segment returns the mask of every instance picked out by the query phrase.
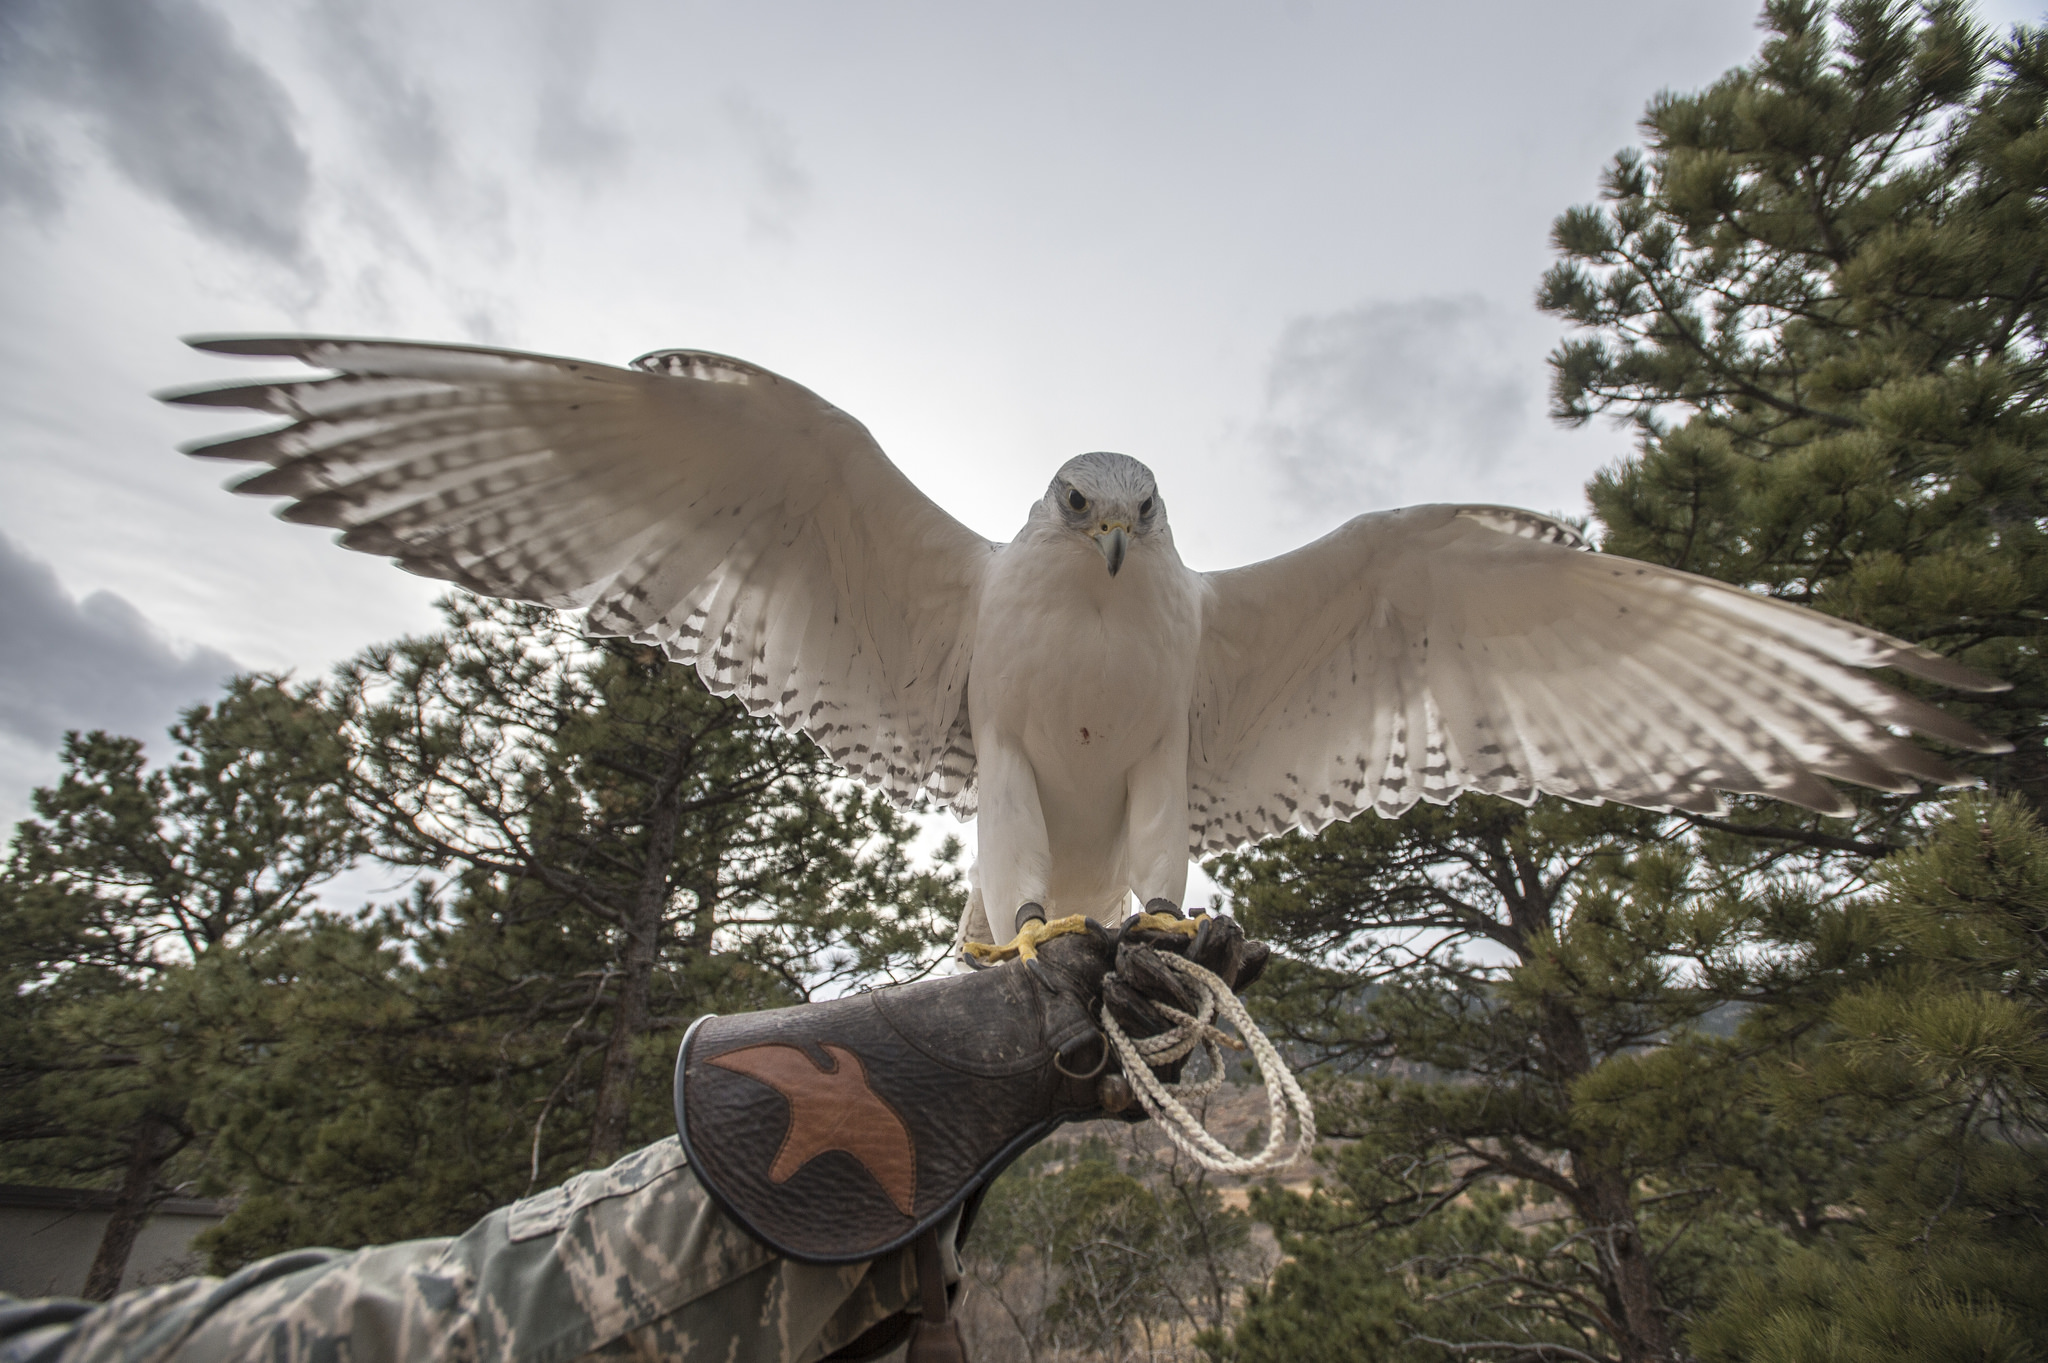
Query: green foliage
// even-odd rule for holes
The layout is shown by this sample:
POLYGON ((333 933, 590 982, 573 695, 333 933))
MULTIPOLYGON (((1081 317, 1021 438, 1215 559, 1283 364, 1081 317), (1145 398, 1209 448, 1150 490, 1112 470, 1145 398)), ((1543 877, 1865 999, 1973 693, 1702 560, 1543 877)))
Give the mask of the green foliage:
POLYGON ((1334 1289, 1287 1268, 1243 1320, 1231 1344, 1247 1358, 1405 1350, 1404 1358, 1483 1339, 1522 1349, 1551 1344, 1587 1356, 1661 1356, 1676 1347, 1668 1322, 1713 1301, 1739 1265, 1821 1233, 1854 1135, 1836 1121, 1779 1121, 1749 1101, 1755 1056, 1795 1043, 1875 938, 1866 912, 1827 904, 1802 877, 1759 866, 1747 839, 1686 837, 1658 815, 1544 802, 1529 809, 1470 797, 1393 822, 1355 821, 1311 839, 1286 838, 1212 866, 1253 932, 1284 945, 1298 960, 1263 989, 1262 1015, 1322 1070, 1317 1101, 1322 1133, 1337 1140, 1319 1193, 1265 1204, 1295 1264, 1339 1264, 1361 1300, 1342 1313, 1319 1306, 1334 1289), (1367 1302, 1400 1302, 1390 1317, 1367 1302))
POLYGON ((38 816, 18 828, 9 864, 10 912, 22 915, 9 939, 54 964, 131 978, 196 960, 218 944, 237 944, 272 930, 307 907, 314 887, 346 866, 359 847, 334 788, 340 750, 327 716, 260 677, 234 681, 220 705, 197 707, 170 733, 179 750, 170 764, 147 771, 141 742, 99 733, 66 736, 60 784, 33 797, 38 816))
POLYGON ((205 1143, 191 1109, 217 1053, 218 999, 212 987, 227 960, 280 934, 312 904, 315 887, 347 866, 360 844, 333 789, 340 754, 329 717, 262 678, 242 678, 216 706, 195 708, 171 734, 179 749, 171 762, 149 771, 139 742, 98 733, 67 736, 60 785, 35 793, 36 819, 20 826, 0 887, 0 960, 13 1002, 0 1023, 0 1173, 11 1181, 116 1187, 122 1196, 85 1289, 92 1296, 111 1294, 141 1221, 190 1174, 205 1143))
POLYGON ((4 1015, 0 1162, 23 1181, 92 1185, 133 1176, 139 1150, 150 1156, 143 1204, 180 1187, 234 1195, 237 1207, 204 1241, 218 1270, 304 1243, 349 1245, 457 1231, 483 1212, 672 1130, 669 1073, 680 1032, 701 1012, 746 1010, 930 968, 961 905, 953 872, 915 865, 903 816, 841 780, 809 743, 754 720, 648 649, 585 643, 544 610, 452 600, 444 632, 366 651, 324 684, 240 679, 220 706, 189 715, 177 761, 150 771, 136 741, 95 735, 69 740, 65 781, 39 796, 0 888, 0 954, 18 1003, 4 1015), (314 888, 356 859, 415 876, 407 898, 355 913, 317 903, 314 888))
POLYGON ((1826 1045, 1767 1075, 1770 1107, 1790 1123, 1838 1112, 1885 1139, 1859 1169, 1848 1200, 1860 1210, 1847 1235, 1790 1253, 1769 1276, 1749 1276, 1698 1332, 1706 1357, 1781 1361, 1924 1358, 2040 1359, 2048 1336, 2048 833, 2015 801, 1965 798, 1927 845, 1881 865, 1874 917, 1882 932, 1877 973, 1832 1001, 1826 1045))
MULTIPOLYGON (((1281 1247, 1289 1255, 1265 1290, 1253 1290, 1222 1357, 1233 1363, 1362 1363, 1424 1356, 1438 1342, 1510 1341, 1528 1357, 1542 1357, 1534 1347, 1548 1342, 1568 1348, 1582 1341, 1568 1328, 1536 1322, 1525 1300, 1487 1290, 1504 1276, 1527 1279, 1533 1291, 1548 1251, 1557 1248, 1541 1210, 1498 1188, 1480 1186, 1429 1218, 1370 1234, 1347 1233, 1331 1199, 1268 1193, 1255 1210, 1281 1230, 1281 1247), (1530 1230, 1519 1223, 1533 1214, 1530 1230)), ((1360 1176, 1372 1180, 1372 1158, 1354 1155, 1360 1176)))
POLYGON ((304 1242, 347 1243, 454 1231, 485 1211, 673 1130, 669 1077, 681 1032, 696 1015, 796 1002, 812 991, 929 969, 959 903, 950 873, 916 870, 905 847, 912 827, 882 801, 845 786, 813 745, 751 718, 653 651, 621 644, 587 645, 546 610, 475 600, 453 600, 443 633, 369 650, 300 697, 333 715, 348 757, 341 784, 353 821, 379 860, 441 876, 367 920, 313 922, 240 965, 270 987, 251 989, 247 1024, 262 1041, 255 1063, 220 1079, 205 1111, 219 1132, 216 1178, 246 1197, 208 1242, 221 1267, 304 1242))
POLYGON ((886 801, 849 788, 814 744, 749 718, 737 703, 708 695, 693 675, 653 650, 612 641, 589 647, 554 614, 539 608, 462 597, 444 603, 451 627, 439 634, 370 650, 343 667, 331 689, 308 690, 338 713, 350 748, 347 790, 354 816, 385 861, 450 874, 509 920, 577 915, 585 932, 631 934, 636 913, 661 904, 683 956, 721 961, 705 978, 729 973, 736 955, 800 994, 925 967, 932 934, 951 911, 950 880, 913 874, 903 846, 914 830, 886 801))
POLYGON ((964 1263, 986 1305, 967 1319, 976 1358, 992 1360, 1016 1353, 1031 1359, 1076 1355, 1098 1358, 1192 1359, 1212 1350, 1246 1283, 1264 1279, 1270 1260, 1253 1238, 1251 1216, 1226 1204, 1206 1173, 1161 1141, 1143 1141, 1126 1128, 1115 1143, 1100 1135, 1072 1141, 1049 1140, 1026 1154, 990 1187, 976 1218, 964 1263))

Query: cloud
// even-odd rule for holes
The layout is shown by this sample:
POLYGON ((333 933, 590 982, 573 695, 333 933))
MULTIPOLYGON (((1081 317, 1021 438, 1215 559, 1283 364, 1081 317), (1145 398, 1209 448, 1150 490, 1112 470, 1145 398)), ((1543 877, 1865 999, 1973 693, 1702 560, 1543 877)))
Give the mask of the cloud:
POLYGON ((726 119, 733 129, 753 182, 747 209, 748 228, 756 237, 786 241, 808 203, 812 192, 811 178, 798 161, 794 138, 782 120, 740 92, 727 95, 723 103, 726 119))
MULTIPOLYGON (((168 204, 204 236, 295 267, 303 264, 312 172, 307 152, 297 136, 295 107, 282 85, 239 46, 225 21, 193 0, 20 0, 9 8, 0 41, 10 52, 0 73, 13 85, 77 114, 112 166, 139 190, 168 204)), ((46 154, 37 162, 38 132, 15 123, 19 108, 10 111, 11 148, 0 160, 14 193, 56 193, 46 154)))
POLYGON ((546 10, 542 26, 546 41, 542 58, 546 65, 536 101, 534 156, 543 167, 591 188, 622 169, 628 157, 629 137, 618 123, 592 107, 588 94, 596 57, 596 36, 600 27, 601 9, 586 0, 578 4, 553 4, 546 10))
POLYGON ((1526 426, 1536 394, 1524 360, 1510 348, 1509 323, 1495 306, 1475 297, 1427 297, 1369 304, 1338 313, 1298 318, 1284 329, 1269 368, 1266 414, 1257 433, 1298 496, 1315 503, 1331 498, 1350 504, 1389 506, 1427 499, 1495 469, 1526 426))
POLYGON ((537 105, 537 122, 534 147, 536 157, 545 168, 566 175, 589 188, 618 171, 627 159, 628 139, 622 129, 590 108, 585 92, 564 82, 550 82, 541 89, 537 105))
POLYGON ((380 160, 415 194, 431 196, 447 181, 453 165, 450 144, 439 103, 410 74, 372 30, 366 6, 353 0, 323 0, 310 10, 322 71, 343 99, 348 113, 380 160))
POLYGON ((210 697, 239 667, 228 655, 206 648, 179 653, 133 605, 113 592, 99 591, 77 601, 64 590, 53 571, 0 534, 0 751, 53 750, 64 730, 98 728, 145 738, 161 734, 181 709, 210 697))
POLYGON ((441 103, 421 80, 406 48, 387 39, 393 24, 364 0, 318 0, 310 9, 310 33, 318 66, 340 98, 343 112, 379 165, 403 191, 438 215, 458 219, 471 235, 478 228, 501 229, 509 211, 504 186, 466 164, 441 103))
POLYGON ((0 125, 0 206, 18 207, 37 220, 48 220, 62 206, 57 168, 49 139, 41 130, 0 125))

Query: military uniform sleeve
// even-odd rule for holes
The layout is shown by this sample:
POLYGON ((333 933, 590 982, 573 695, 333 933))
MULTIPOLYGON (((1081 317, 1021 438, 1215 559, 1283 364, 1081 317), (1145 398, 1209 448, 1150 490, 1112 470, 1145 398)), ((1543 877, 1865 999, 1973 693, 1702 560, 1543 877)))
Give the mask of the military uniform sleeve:
POLYGON ((410 1242, 355 1251, 306 1250, 259 1262, 226 1279, 197 1278, 127 1293, 104 1305, 16 1303, 0 1310, 17 1312, 23 1327, 0 1339, 0 1363, 337 1363, 382 1359, 395 1363, 568 1363, 582 1357, 811 1363, 857 1339, 916 1300, 915 1270, 908 1250, 858 1264, 824 1267, 784 1259, 747 1234, 716 1208, 670 1138, 546 1192, 492 1212, 459 1238, 410 1242))

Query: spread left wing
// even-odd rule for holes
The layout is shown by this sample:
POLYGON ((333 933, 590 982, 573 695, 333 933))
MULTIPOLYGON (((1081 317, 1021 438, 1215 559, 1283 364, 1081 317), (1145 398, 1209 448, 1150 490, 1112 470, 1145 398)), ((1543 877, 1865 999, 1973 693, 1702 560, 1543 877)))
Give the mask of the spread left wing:
POLYGON ((187 447, 194 455, 271 464, 236 486, 238 492, 291 498, 284 519, 339 528, 344 547, 391 556, 404 568, 485 594, 586 609, 591 633, 638 638, 695 667, 708 686, 809 735, 856 776, 903 802, 921 787, 971 813, 974 758, 965 700, 974 608, 993 546, 944 513, 893 466, 859 423, 799 385, 741 361, 699 352, 657 352, 626 368, 506 350, 344 338, 292 337, 195 340, 197 348, 230 355, 295 357, 333 374, 169 393, 173 403, 251 408, 288 418, 280 429, 187 447))
POLYGON ((1540 794, 1701 813, 1720 808, 1719 792, 1765 794, 1834 815, 1851 808, 1826 777, 1895 792, 1968 778, 1900 733, 1909 729, 1979 752, 2003 748, 1969 725, 1878 682, 1860 669, 1889 667, 1948 686, 1992 691, 2004 685, 1895 638, 1691 574, 1585 550, 1574 530, 1545 516, 1498 507, 1426 506, 1360 517, 1305 548, 1260 564, 1209 575, 1190 744, 1190 842, 1197 855, 1230 849, 1295 827, 1310 831, 1370 809, 1394 818, 1420 800, 1441 804, 1468 790, 1529 802, 1540 794))

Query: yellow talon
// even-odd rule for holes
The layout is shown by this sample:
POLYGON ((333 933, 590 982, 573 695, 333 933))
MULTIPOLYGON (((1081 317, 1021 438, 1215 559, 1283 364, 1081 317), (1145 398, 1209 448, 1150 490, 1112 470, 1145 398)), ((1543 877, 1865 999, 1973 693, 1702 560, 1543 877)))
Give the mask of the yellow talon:
POLYGON ((1142 913, 1131 927, 1133 931, 1151 930, 1183 934, 1191 938, 1198 932, 1200 923, 1209 915, 1202 913, 1190 918, 1181 918, 1161 913, 1142 913))
POLYGON ((965 951, 983 964, 995 964, 1015 958, 1028 960, 1034 957, 1040 944, 1055 937, 1085 931, 1088 920, 1086 916, 1076 914, 1048 922, 1036 919, 1027 922, 1012 941, 1000 946, 984 943, 968 942, 963 945, 965 951))
MULTIPOLYGON (((1035 919, 1028 921, 1012 941, 1000 946, 987 943, 966 942, 962 949, 980 963, 991 965, 1012 959, 1032 959, 1037 953, 1037 946, 1055 937, 1086 930, 1087 916, 1077 914, 1050 921, 1035 919)), ((1165 914, 1143 913, 1132 926, 1134 930, 1150 930, 1181 934, 1193 938, 1207 914, 1198 914, 1191 918, 1180 918, 1165 914)))

